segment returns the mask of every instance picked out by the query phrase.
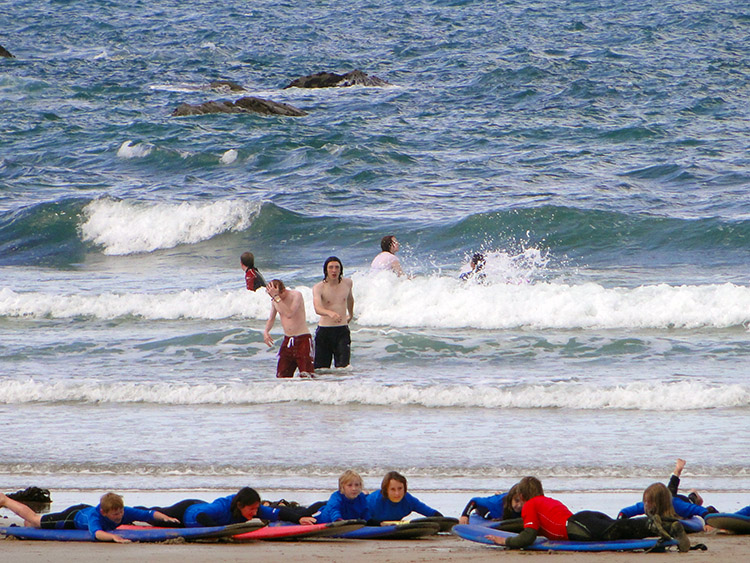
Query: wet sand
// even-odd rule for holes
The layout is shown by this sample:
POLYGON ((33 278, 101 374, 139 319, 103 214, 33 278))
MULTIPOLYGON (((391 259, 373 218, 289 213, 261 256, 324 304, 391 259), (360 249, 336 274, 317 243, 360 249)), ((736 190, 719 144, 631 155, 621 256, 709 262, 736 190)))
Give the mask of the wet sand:
POLYGON ((673 551, 659 554, 629 553, 594 553, 522 552, 490 547, 467 541, 451 535, 445 535, 415 540, 363 540, 311 539, 293 542, 215 543, 136 543, 129 544, 27 541, 8 539, 0 541, 0 555, 3 562, 44 562, 55 563, 70 561, 82 563, 141 563, 145 561, 163 563, 233 562, 262 561, 309 561, 359 563, 381 561, 390 563, 471 561, 475 563, 504 561, 529 563, 535 560, 551 560, 557 563, 579 562, 628 563, 649 559, 670 560, 677 559, 694 562, 737 562, 750 561, 750 536, 737 536, 710 532, 690 535, 692 544, 703 543, 708 547, 708 551, 693 551, 683 554, 673 551))

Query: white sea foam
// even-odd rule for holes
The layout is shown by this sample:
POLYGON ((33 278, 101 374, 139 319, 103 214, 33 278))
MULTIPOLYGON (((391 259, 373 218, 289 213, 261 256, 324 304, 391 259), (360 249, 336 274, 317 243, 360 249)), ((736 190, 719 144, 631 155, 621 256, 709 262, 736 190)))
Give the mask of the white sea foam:
POLYGON ((236 161, 239 152, 235 149, 229 149, 221 156, 220 161, 224 164, 230 164, 236 161))
POLYGON ((715 408, 750 408, 750 389, 742 385, 712 385, 694 382, 644 382, 609 386, 564 382, 545 385, 493 386, 382 384, 363 381, 307 381, 301 380, 223 384, 149 383, 106 382, 91 380, 67 380, 52 383, 29 380, 7 380, 0 388, 0 403, 11 404, 42 402, 143 403, 176 405, 216 405, 273 404, 287 402, 305 402, 324 405, 418 406, 429 408, 545 409, 675 411, 686 411, 715 408))
POLYGON ((190 244, 209 239, 219 234, 230 231, 240 231, 248 228, 260 211, 260 203, 256 202, 224 200, 210 203, 137 203, 101 199, 89 203, 83 210, 85 221, 80 227, 82 239, 104 247, 104 254, 119 255, 153 251, 158 249, 171 248, 180 244, 190 244))
POLYGON ((123 142, 119 148, 117 154, 118 157, 126 159, 137 158, 147 156, 153 150, 153 146, 145 143, 140 143, 133 145, 131 141, 128 140, 123 142))
MULTIPOLYGON (((750 288, 731 284, 675 287, 663 284, 633 288, 606 288, 594 283, 575 285, 547 283, 478 285, 457 283, 453 278, 433 277, 402 280, 386 274, 372 277, 355 276, 355 324, 364 327, 426 328, 495 330, 502 329, 680 329, 746 327, 750 324, 750 288)), ((4 288, 0 292, 0 316, 68 318, 79 316, 109 319, 125 316, 135 316, 153 320, 187 318, 215 320, 234 317, 264 320, 268 313, 268 299, 263 292, 212 289, 159 293, 64 293, 22 292, 4 288)), ((309 323, 316 323, 318 318, 313 309, 311 287, 299 286, 306 304, 306 316, 309 323)))

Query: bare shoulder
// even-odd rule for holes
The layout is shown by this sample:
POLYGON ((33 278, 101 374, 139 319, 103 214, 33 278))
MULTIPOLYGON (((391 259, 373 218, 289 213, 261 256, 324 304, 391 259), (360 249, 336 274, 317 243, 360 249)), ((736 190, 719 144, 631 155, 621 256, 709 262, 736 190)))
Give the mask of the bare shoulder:
POLYGON ((324 287, 324 281, 320 281, 314 285, 312 289, 313 293, 318 293, 322 291, 324 287))
POLYGON ((351 278, 343 278, 341 281, 342 284, 350 288, 353 286, 353 282, 351 278))

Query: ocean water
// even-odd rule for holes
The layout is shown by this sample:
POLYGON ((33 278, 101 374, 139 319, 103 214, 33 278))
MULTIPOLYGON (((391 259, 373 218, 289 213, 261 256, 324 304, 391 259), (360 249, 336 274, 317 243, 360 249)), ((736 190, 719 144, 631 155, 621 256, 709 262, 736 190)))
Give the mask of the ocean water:
POLYGON ((0 487, 10 490, 36 484, 57 490, 224 491, 247 485, 276 490, 332 490, 344 468, 360 470, 370 490, 389 469, 405 472, 412 487, 435 494, 502 490, 529 473, 562 493, 638 491, 668 476, 678 455, 688 460, 683 484, 750 501, 750 112, 750 16, 740 3, 718 0, 695 2, 420 0, 286 2, 43 1, 8 4, 0 13, 0 43, 17 57, 0 60, 0 487), (266 279, 279 278, 304 294, 311 331, 317 322, 310 297, 327 255, 338 255, 355 284, 352 367, 322 372, 315 380, 275 380, 276 351, 263 344, 262 331, 270 309, 267 294, 246 292, 238 255, 250 249, 266 279), (291 104, 309 113, 304 117, 245 115, 169 116, 180 103, 239 98, 244 94, 208 88, 217 79, 239 82, 253 95, 291 104), (392 83, 385 88, 283 89, 295 77, 322 71, 345 72, 358 68, 392 83), (385 234, 398 236, 406 278, 368 272, 385 234), (477 250, 488 256, 486 283, 460 282, 457 277, 477 250))

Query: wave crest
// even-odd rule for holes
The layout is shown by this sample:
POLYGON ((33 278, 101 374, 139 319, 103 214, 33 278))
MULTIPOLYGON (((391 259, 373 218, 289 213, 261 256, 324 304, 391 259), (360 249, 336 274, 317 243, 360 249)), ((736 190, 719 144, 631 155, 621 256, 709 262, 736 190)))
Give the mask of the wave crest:
POLYGON ((83 210, 85 221, 80 228, 82 240, 104 247, 104 254, 119 255, 148 252, 174 247, 180 244, 194 244, 228 231, 241 231, 249 227, 260 212, 260 202, 232 201, 225 200, 211 203, 138 203, 101 199, 89 203, 83 210))

